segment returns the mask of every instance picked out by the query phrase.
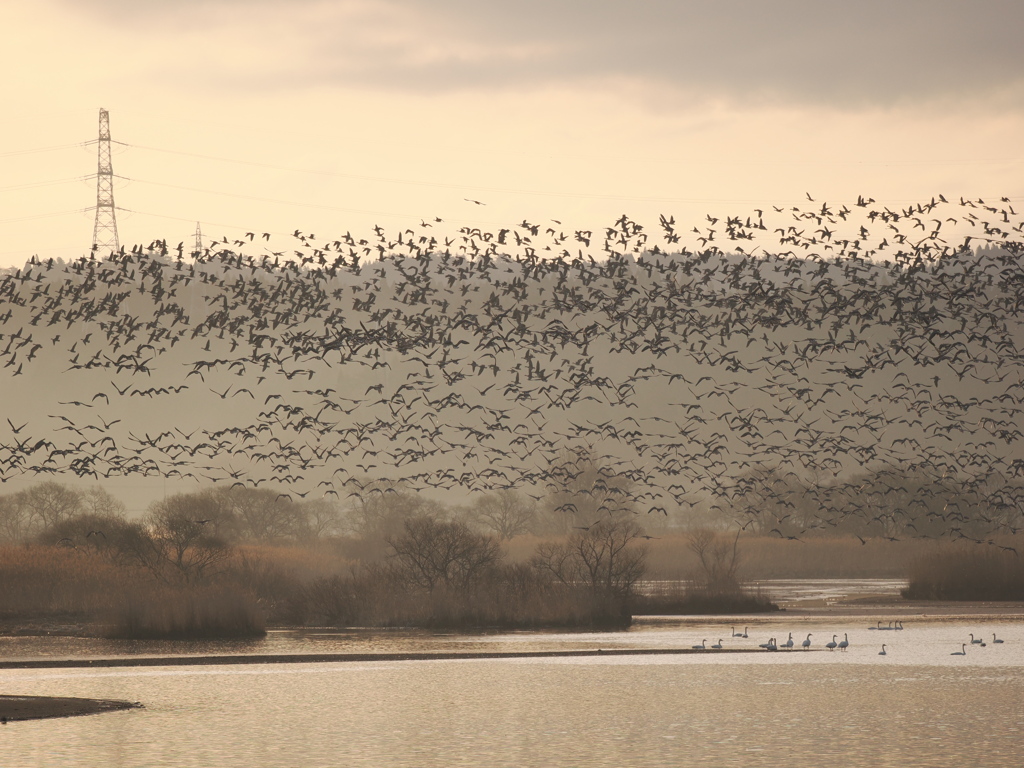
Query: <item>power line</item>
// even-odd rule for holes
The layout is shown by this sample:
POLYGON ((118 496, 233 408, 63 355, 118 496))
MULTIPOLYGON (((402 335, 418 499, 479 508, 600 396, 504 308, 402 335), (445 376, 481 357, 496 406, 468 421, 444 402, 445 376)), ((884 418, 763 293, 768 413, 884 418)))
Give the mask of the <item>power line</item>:
POLYGON ((16 156, 53 151, 75 147, 82 147, 87 146, 94 142, 91 141, 87 142, 81 142, 30 149, 18 150, 0 153, 0 157, 16 156))
MULTIPOLYGON (((123 142, 114 142, 125 147, 181 156, 288 172, 364 181, 368 181, 463 191, 534 196, 635 202, 703 204, 741 203, 765 204, 765 198, 704 198, 633 196, 613 194, 547 191, 434 182, 303 168, 299 168, 205 154, 185 152, 123 142)), ((947 161, 946 164, 1011 164, 1017 161, 947 161)), ((916 164, 918 161, 876 161, 875 164, 887 165, 916 164)), ((230 193, 192 188, 180 187, 185 190, 244 197, 230 193)), ((250 198, 263 201, 295 205, 307 204, 261 198, 250 198)), ((752 165, 793 164, 787 161, 759 163, 755 161, 752 165)), ((800 198, 796 198, 775 204, 786 204, 802 202, 800 198)), ((351 211, 346 209, 308 204, 312 207, 325 207, 329 209, 351 211)), ((161 184, 138 179, 139 183, 161 184)), ((389 215, 377 212, 368 212, 380 215, 389 215)), ((893 203, 913 201, 894 201, 893 203)), ((707 161, 717 165, 721 163, 707 161)))
POLYGON ((0 191, 6 191, 26 189, 38 187, 50 186, 68 183, 86 181, 94 178, 94 173, 89 175, 74 177, 63 179, 38 182, 0 187, 0 191))
POLYGON ((9 223, 33 220, 68 215, 74 213, 83 213, 95 210, 91 207, 83 208, 50 213, 0 219, 0 223, 9 223))

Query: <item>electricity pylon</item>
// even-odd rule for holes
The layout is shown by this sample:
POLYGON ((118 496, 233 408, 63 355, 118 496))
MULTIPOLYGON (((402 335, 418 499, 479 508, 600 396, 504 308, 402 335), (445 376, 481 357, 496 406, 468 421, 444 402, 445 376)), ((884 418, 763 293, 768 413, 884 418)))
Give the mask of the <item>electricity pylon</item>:
POLYGON ((202 232, 201 234, 200 222, 197 222, 195 234, 194 248, 191 255, 194 259, 199 260, 202 258, 204 252, 203 247, 202 232))
POLYGON ((119 251, 119 246, 113 192, 113 175, 111 157, 111 146, 108 110, 100 108, 99 113, 97 196, 92 250, 106 253, 119 251))

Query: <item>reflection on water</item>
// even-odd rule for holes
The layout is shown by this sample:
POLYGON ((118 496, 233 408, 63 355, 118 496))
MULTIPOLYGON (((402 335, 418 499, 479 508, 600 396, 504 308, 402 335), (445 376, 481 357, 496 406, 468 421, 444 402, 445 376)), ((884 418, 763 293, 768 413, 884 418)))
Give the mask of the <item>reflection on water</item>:
POLYGON ((1020 667, 995 669, 891 666, 834 663, 695 664, 687 657, 610 659, 378 663, 207 668, 4 673, 4 688, 145 700, 146 710, 75 719, 10 724, 2 734, 6 765, 35 766, 426 766, 824 766, 840 760, 844 766, 1019 766, 1024 756, 1017 719, 1024 706, 1024 676, 1020 667))
POLYGON ((816 602, 834 603, 839 600, 867 596, 878 596, 897 597, 907 585, 907 580, 879 579, 850 580, 846 579, 820 580, 792 579, 794 580, 766 580, 751 582, 750 587, 768 594, 777 604, 795 606, 801 603, 816 602))
MULTIPOLYGON (((429 635, 422 633, 272 635, 264 644, 289 653, 307 643, 318 652, 358 644, 358 650, 511 649, 622 647, 684 647, 721 637, 726 647, 755 647, 769 637, 802 639, 809 632, 817 649, 834 635, 850 637, 850 650, 751 654, 409 662, 69 670, 0 670, 0 692, 143 700, 147 709, 83 718, 8 724, 0 733, 0 764, 24 766, 456 766, 826 766, 1021 766, 1024 761, 1019 719, 1024 706, 1024 621, 905 621, 905 631, 870 630, 877 621, 848 617, 831 624, 821 617, 797 621, 776 615, 749 626, 748 638, 731 638, 732 627, 706 620, 648 622, 622 633, 560 634, 429 635), (990 641, 994 631, 1005 643, 970 646, 969 632, 990 641), (968 641, 967 656, 949 655, 968 641)), ((246 651, 233 643, 224 652, 246 651)))

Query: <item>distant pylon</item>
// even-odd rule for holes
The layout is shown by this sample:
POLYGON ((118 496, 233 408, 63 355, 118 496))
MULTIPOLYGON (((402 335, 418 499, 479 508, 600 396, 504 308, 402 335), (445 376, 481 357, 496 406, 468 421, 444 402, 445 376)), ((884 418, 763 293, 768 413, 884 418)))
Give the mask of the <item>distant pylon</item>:
POLYGON ((203 254, 203 244, 200 223, 197 222, 194 247, 191 255, 195 259, 200 259, 203 254))
POLYGON ((119 242, 117 230, 113 192, 113 175, 111 157, 109 118, 107 110, 100 108, 99 116, 97 191, 94 231, 92 246, 93 251, 101 250, 105 253, 119 250, 119 242))

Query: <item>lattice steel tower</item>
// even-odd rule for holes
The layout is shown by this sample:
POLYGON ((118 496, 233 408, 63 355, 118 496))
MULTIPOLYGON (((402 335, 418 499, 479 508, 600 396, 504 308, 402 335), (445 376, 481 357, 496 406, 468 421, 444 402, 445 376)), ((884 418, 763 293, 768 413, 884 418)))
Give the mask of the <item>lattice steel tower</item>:
POLYGON ((195 234, 194 248, 191 254, 194 259, 201 259, 204 253, 202 235, 199 221, 197 223, 195 234))
POLYGON ((113 175, 111 157, 111 146, 108 110, 100 108, 99 116, 97 191, 94 231, 92 246, 93 251, 101 250, 105 253, 119 251, 119 246, 113 192, 113 175))

